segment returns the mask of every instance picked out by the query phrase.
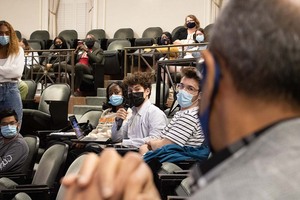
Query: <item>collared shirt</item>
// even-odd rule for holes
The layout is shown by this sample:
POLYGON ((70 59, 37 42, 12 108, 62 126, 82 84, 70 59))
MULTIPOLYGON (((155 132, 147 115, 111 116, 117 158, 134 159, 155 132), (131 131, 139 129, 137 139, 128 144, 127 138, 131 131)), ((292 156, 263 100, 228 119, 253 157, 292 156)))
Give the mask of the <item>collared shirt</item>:
POLYGON ((151 139, 160 138, 160 134, 161 132, 167 124, 168 120, 164 112, 150 102, 150 100, 146 100, 138 111, 136 107, 132 107, 132 117, 126 122, 122 126, 118 132, 116 123, 113 124, 112 131, 112 142, 119 142, 123 140, 123 144, 138 147, 151 139))

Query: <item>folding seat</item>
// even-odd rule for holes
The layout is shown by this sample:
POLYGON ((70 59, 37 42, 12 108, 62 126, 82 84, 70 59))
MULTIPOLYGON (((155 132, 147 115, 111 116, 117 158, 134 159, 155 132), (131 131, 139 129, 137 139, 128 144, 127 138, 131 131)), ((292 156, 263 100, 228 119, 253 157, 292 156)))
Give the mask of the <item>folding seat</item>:
POLYGON ((134 34, 133 29, 129 28, 122 28, 118 29, 114 34, 114 37, 112 39, 108 39, 107 42, 107 48, 110 44, 110 43, 116 40, 125 40, 123 39, 129 40, 133 45, 134 38, 134 34))
POLYGON ((32 180, 31 184, 21 185, 7 178, 1 178, 0 181, 1 188, 8 188, 1 190, 0 195, 0 199, 12 199, 16 194, 20 192, 24 192, 28 194, 32 199, 53 199, 53 195, 54 197, 58 188, 60 179, 63 175, 64 171, 64 167, 68 152, 69 148, 67 144, 63 143, 55 143, 46 150, 42 156, 32 180))
POLYGON ((75 48, 78 38, 78 34, 76 30, 64 30, 60 32, 58 36, 61 36, 67 41, 71 48, 75 48))
POLYGON ((40 41, 41 45, 41 49, 48 49, 51 42, 50 37, 50 35, 48 31, 46 30, 37 30, 33 32, 32 32, 30 36, 30 41, 40 41))
POLYGON ((210 35, 214 24, 210 24, 208 25, 204 28, 204 30, 205 42, 209 42, 210 35))
POLYGON ((124 39, 122 40, 116 40, 110 43, 107 50, 105 51, 104 52, 104 74, 114 76, 116 80, 117 79, 122 80, 124 76, 124 48, 127 47, 131 47, 131 42, 125 39, 124 39))
POLYGON ((57 130, 66 126, 67 126, 68 122, 67 116, 68 114, 68 105, 71 93, 70 85, 64 84, 53 84, 49 86, 42 92, 39 104, 37 110, 33 109, 23 109, 23 121, 20 133, 24 135, 25 134, 36 134, 36 131, 45 130, 57 130))
POLYGON ((20 31, 16 30, 15 31, 15 32, 19 40, 23 39, 22 38, 22 35, 20 31))
POLYGON ((186 28, 184 26, 178 26, 174 28, 171 33, 172 35, 173 38, 175 34, 179 29, 186 28))
POLYGON ((141 38, 136 38, 135 41, 135 46, 150 46, 157 42, 158 38, 160 38, 162 34, 163 31, 162 30, 160 27, 148 27, 143 33, 141 38))

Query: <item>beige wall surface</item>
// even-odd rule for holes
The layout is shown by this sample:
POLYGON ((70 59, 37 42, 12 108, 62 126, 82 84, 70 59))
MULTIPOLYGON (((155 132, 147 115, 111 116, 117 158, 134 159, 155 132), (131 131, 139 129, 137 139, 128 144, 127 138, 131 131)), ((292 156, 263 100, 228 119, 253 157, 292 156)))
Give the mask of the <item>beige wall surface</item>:
MULTIPOLYGON (((101 28, 105 30, 108 38, 112 38, 115 31, 120 28, 129 27, 133 29, 136 37, 141 37, 144 30, 148 27, 155 26, 159 26, 165 31, 172 31, 176 26, 183 25, 185 16, 192 13, 197 16, 201 23, 201 27, 205 27, 207 24, 212 23, 211 8, 211 0, 93 0, 95 4, 92 27, 95 28, 101 28)), ((14 0, 10 1, 4 0, 0 0, 1 10, 0 19, 9 21, 15 29, 21 31, 23 37, 29 38, 30 34, 35 30, 47 29, 48 19, 48 0, 14 0)))
POLYGON ((5 20, 9 22, 13 26, 15 30, 19 30, 21 32, 23 37, 28 38, 33 30, 37 30, 41 28, 41 0, 16 0, 10 1, 4 0, 0 0, 1 9, 0 16, 0 20, 5 20))

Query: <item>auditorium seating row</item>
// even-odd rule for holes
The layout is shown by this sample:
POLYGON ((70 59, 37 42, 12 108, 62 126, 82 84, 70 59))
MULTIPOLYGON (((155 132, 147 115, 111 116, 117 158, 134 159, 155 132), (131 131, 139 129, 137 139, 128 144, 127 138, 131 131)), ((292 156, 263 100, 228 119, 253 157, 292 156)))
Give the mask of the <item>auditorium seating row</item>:
MULTIPOLYGON (((89 30, 87 34, 93 34, 99 42, 103 50, 106 50, 111 42, 115 40, 125 39, 130 41, 131 46, 150 46, 159 42, 159 39, 163 32, 162 27, 148 27, 142 32, 142 37, 138 38, 134 38, 134 33, 133 29, 129 28, 121 28, 117 30, 114 34, 113 38, 107 38, 106 33, 104 29, 95 29, 89 30)), ((31 47, 36 50, 47 49, 51 46, 52 40, 48 31, 46 30, 36 30, 31 33, 29 40, 31 47)), ((71 48, 76 48, 78 40, 85 38, 78 38, 78 34, 76 30, 62 30, 58 35, 64 37, 70 45, 71 48)), ((172 30, 171 34, 174 36, 176 32, 184 26, 178 26, 172 30)), ((204 28, 204 32, 208 32, 212 24, 210 24, 204 28)), ((18 37, 22 38, 21 32, 17 30, 16 32, 18 37)))

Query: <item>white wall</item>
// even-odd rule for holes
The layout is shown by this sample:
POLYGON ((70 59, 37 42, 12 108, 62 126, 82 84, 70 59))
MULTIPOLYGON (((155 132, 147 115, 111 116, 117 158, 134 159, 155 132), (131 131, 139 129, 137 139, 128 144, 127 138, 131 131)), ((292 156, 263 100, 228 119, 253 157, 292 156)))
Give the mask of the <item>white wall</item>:
MULTIPOLYGON (((152 26, 160 26, 165 31, 172 31, 176 26, 183 25, 186 15, 194 13, 200 21, 201 27, 205 27, 207 24, 212 23, 211 10, 211 0, 94 0, 95 4, 94 11, 93 28, 101 28, 105 30, 108 38, 111 38, 116 30, 120 28, 129 27, 133 29, 135 33, 135 37, 140 37, 146 28, 152 26)), ((15 29, 21 31, 24 37, 29 38, 30 35, 34 30, 47 29, 48 19, 47 7, 48 5, 48 0, 14 0, 10 1, 4 0, 0 0, 1 10, 0 19, 6 20, 12 24, 15 29)), ((85 36, 78 35, 80 38, 85 36)))
POLYGON ((108 36, 113 37, 114 32, 119 28, 123 28, 128 27, 133 29, 136 37, 140 37, 145 29, 152 26, 159 26, 165 31, 171 32, 175 27, 184 24, 185 17, 189 14, 194 14, 200 21, 202 27, 203 27, 210 23, 210 0, 140 0, 98 0, 98 22, 97 24, 99 28, 103 28, 106 32, 108 36))
POLYGON ((16 0, 10 1, 4 0, 0 0, 1 10, 0 15, 0 19, 8 21, 14 28, 15 30, 19 30, 22 33, 23 37, 29 38, 30 34, 35 30, 41 29, 42 26, 41 23, 42 18, 40 17, 41 15, 41 1, 43 0, 16 0))

